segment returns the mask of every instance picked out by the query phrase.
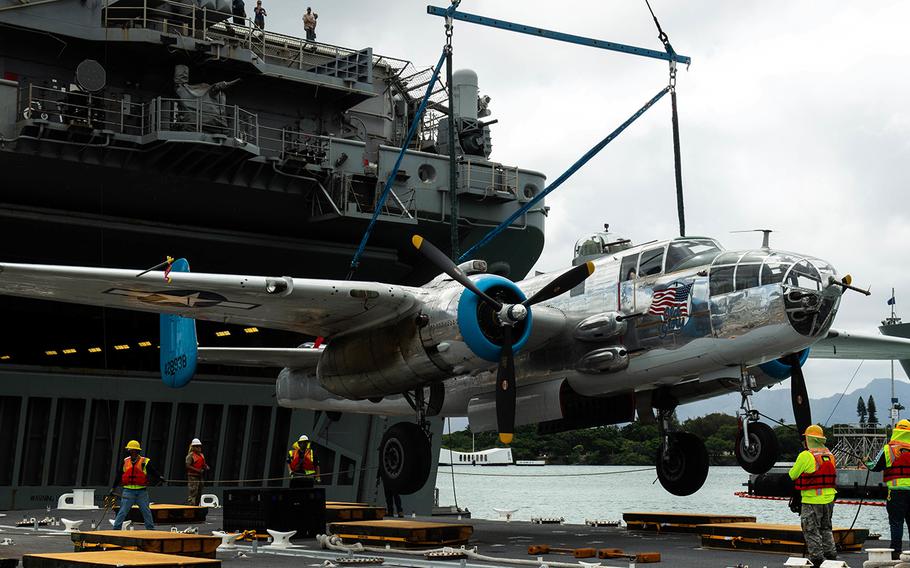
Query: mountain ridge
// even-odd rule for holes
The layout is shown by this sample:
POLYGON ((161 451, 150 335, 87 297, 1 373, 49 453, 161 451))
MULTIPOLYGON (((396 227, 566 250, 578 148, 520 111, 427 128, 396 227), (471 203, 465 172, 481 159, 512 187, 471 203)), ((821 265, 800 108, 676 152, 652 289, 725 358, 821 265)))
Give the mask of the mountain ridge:
MULTIPOLYGON (((863 387, 858 388, 843 395, 839 394, 820 398, 810 398, 810 404, 814 421, 822 425, 859 423, 856 411, 857 401, 860 396, 867 402, 870 395, 875 399, 878 421, 882 424, 888 423, 891 393, 891 378, 876 378, 863 387)), ((793 424, 790 396, 789 382, 757 391, 753 397, 753 407, 775 419, 780 419, 789 424, 793 424)), ((739 408, 741 397, 739 393, 731 393, 709 399, 681 405, 677 409, 677 416, 680 421, 716 412, 734 415, 739 408)), ((895 397, 904 402, 910 402, 910 384, 902 380, 894 380, 895 397)), ((910 417, 910 412, 904 411, 900 417, 910 417)))

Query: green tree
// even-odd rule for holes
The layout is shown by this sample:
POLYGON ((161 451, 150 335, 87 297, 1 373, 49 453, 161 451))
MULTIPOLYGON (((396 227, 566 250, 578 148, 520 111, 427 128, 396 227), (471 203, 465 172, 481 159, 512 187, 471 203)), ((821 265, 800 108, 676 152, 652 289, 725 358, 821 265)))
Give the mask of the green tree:
POLYGON ((862 397, 859 397, 858 400, 856 410, 859 420, 859 425, 864 425, 866 422, 867 412, 867 408, 865 403, 862 397))
POLYGON ((871 394, 868 399, 867 408, 867 424, 874 427, 878 425, 877 413, 874 399, 871 394))

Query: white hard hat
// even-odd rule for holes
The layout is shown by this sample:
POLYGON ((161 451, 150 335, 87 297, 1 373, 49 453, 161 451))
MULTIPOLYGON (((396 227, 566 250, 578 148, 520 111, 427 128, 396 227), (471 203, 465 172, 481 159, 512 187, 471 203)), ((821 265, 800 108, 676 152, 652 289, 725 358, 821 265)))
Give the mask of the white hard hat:
POLYGON ((303 442, 308 441, 308 436, 304 435, 301 435, 298 440, 298 442, 303 442))
POLYGON ((194 438, 191 442, 191 445, 195 446, 197 445, 201 446, 202 444, 202 443, 198 438, 194 438))

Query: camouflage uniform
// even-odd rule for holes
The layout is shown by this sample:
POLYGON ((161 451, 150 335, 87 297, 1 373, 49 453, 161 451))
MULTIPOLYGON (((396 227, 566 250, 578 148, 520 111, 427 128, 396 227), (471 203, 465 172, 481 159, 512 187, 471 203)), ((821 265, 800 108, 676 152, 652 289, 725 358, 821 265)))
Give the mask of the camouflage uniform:
POLYGON ((834 502, 826 504, 809 504, 803 503, 800 515, 801 524, 806 543, 808 557, 817 565, 824 559, 835 559, 837 555, 832 529, 832 515, 834 506, 834 502))

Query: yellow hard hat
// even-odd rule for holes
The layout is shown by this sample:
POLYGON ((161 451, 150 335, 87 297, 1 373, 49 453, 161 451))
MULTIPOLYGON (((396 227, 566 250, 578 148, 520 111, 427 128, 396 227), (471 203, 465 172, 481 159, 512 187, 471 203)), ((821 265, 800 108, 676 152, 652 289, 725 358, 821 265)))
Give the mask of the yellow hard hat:
POLYGON ((811 425, 805 429, 805 436, 810 436, 815 438, 819 438, 825 440, 825 438, 823 430, 820 426, 816 425, 811 425))
POLYGON ((910 420, 905 419, 901 419, 895 426, 895 430, 910 430, 910 420))
POLYGON ((130 440, 127 444, 125 449, 130 450, 136 450, 141 451, 141 448, 140 443, 136 440, 130 440))

